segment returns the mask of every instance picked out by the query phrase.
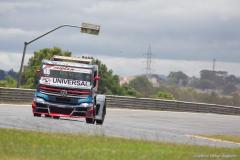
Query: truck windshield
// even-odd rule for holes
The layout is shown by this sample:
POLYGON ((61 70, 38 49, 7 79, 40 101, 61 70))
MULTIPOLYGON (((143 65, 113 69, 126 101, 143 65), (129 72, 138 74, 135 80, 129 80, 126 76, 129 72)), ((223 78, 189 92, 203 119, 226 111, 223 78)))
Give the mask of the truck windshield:
POLYGON ((68 79, 77 80, 86 81, 91 82, 91 75, 87 73, 72 72, 68 71, 52 70, 50 70, 50 75, 48 75, 49 77, 58 78, 68 79))

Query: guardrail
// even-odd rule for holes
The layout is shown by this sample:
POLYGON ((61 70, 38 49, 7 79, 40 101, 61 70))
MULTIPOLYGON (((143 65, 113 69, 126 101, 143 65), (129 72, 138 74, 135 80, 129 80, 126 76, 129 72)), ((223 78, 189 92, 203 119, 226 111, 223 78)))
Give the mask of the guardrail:
MULTIPOLYGON (((116 96, 108 95, 107 98, 107 106, 113 108, 122 108, 139 109, 160 110, 170 111, 191 112, 216 113, 219 114, 240 115, 240 107, 213 104, 199 103, 189 102, 170 100, 155 99, 145 98, 138 98, 122 96, 116 96)), ((29 103, 31 102, 34 95, 35 90, 31 89, 4 88, 0 87, 0 102, 3 103, 18 103, 20 102, 29 103)))
POLYGON ((3 102, 8 102, 17 103, 21 102, 28 103, 32 101, 34 94, 35 90, 31 89, 27 89, 11 88, 6 88, 0 87, 0 100, 1 104, 3 102))

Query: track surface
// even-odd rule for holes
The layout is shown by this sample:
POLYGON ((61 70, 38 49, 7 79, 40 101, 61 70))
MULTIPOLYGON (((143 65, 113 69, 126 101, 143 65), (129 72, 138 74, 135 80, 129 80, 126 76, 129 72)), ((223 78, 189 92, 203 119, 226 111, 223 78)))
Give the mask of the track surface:
POLYGON ((202 134, 233 134, 240 135, 240 116, 222 115, 215 114, 179 112, 157 111, 140 110, 120 109, 108 109, 104 125, 102 126, 86 124, 84 119, 72 120, 62 119, 58 120, 49 118, 39 117, 33 117, 30 105, 22 105, 0 104, 0 128, 17 128, 30 130, 59 132, 76 133, 80 133, 122 137, 159 141, 165 141, 169 142, 202 145, 206 145, 220 147, 240 147, 240 144, 220 141, 215 141, 196 137, 193 135, 202 134))

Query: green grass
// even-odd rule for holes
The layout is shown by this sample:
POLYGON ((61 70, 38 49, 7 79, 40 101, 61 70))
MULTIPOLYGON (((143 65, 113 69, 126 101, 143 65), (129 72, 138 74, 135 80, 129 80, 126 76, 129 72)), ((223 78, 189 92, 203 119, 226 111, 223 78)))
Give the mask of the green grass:
POLYGON ((233 142, 240 143, 240 136, 238 135, 200 135, 200 136, 208 138, 211 138, 219 140, 224 140, 233 142))
MULTIPOLYGON (((73 134, 47 133, 9 129, 0 129, 0 159, 3 160, 27 160, 31 159, 42 160, 47 160, 51 159, 56 160, 66 160, 70 159, 79 160, 83 159, 86 160, 107 160, 111 159, 122 160, 140 160, 144 159, 149 160, 153 159, 160 160, 173 160, 177 159, 181 160, 190 159, 209 159, 208 157, 202 158, 197 158, 194 156, 211 156, 232 155, 239 156, 234 159, 238 159, 240 155, 240 149, 233 149, 196 146, 177 144, 154 142, 139 140, 132 140, 121 138, 115 138, 100 136, 92 136, 73 134)), ((231 160, 235 158, 227 158, 231 160)))

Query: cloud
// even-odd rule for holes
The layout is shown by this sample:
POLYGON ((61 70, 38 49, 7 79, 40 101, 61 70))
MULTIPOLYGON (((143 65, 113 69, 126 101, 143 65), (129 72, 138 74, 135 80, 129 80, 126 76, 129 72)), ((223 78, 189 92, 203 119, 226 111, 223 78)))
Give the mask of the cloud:
POLYGON ((1 28, 0 26, 0 49, 1 51, 5 51, 10 53, 13 52, 13 53, 18 52, 22 52, 23 44, 25 41, 29 40, 38 35, 39 35, 39 32, 37 31, 30 30, 26 30, 19 28, 1 28))
MULTIPOLYGON (((184 60, 162 59, 152 59, 151 68, 152 73, 155 74, 169 75, 170 72, 173 72, 182 71, 188 75, 189 76, 194 76, 199 77, 200 75, 200 71, 205 69, 210 70, 212 69, 212 60, 208 61, 200 61, 196 60, 194 61, 184 60)), ((127 58, 121 57, 103 56, 99 55, 94 57, 98 59, 108 66, 108 68, 113 70, 115 74, 117 74, 123 76, 127 76, 145 74, 146 72, 146 58, 127 58)), ((231 74, 236 75, 240 77, 240 73, 238 68, 240 67, 239 63, 230 62, 216 61, 215 64, 215 69, 218 70, 223 71, 227 71, 229 75, 231 74)), ((93 56, 92 54, 88 53, 84 53, 83 55, 89 56, 93 56)), ((74 53, 73 56, 77 56, 74 53)))
MULTIPOLYGON (((160 59, 156 59, 154 60, 153 60, 151 65, 152 73, 154 74, 158 74, 169 75, 170 72, 182 71, 188 75, 189 76, 194 76, 198 77, 201 75, 199 74, 201 70, 206 69, 211 70, 212 68, 212 61, 190 61, 182 60, 160 59)), ((130 58, 108 57, 97 57, 100 59, 105 63, 106 63, 109 68, 113 69, 114 72, 120 75, 128 76, 133 75, 145 74, 146 63, 146 59, 140 58, 130 58)), ((226 71, 230 74, 234 74, 235 75, 240 76, 239 70, 240 64, 238 63, 225 62, 217 61, 216 64, 216 70, 226 71)))
POLYGON ((0 1, 0 50, 12 53, 22 53, 23 41, 29 41, 37 36, 42 34, 59 25, 66 24, 81 25, 81 22, 89 22, 101 25, 100 35, 96 36, 80 34, 79 30, 67 28, 63 28, 29 45, 27 51, 31 53, 36 50, 48 47, 57 46, 70 51, 78 55, 85 53, 90 53, 94 56, 103 56, 121 58, 141 58, 146 51, 148 44, 152 45, 153 58, 158 59, 205 61, 215 58, 219 61, 236 62, 240 62, 240 56, 239 52, 240 48, 240 12, 239 8, 240 4, 240 0, 203 0, 199 1, 191 0, 166 0, 114 0, 93 0, 89 1, 79 0, 72 0, 71 2, 64 0, 55 0, 49 1, 45 0, 39 1, 28 0, 24 1, 0 1))
MULTIPOLYGON (((171 72, 182 71, 189 76, 194 76, 199 77, 200 70, 207 69, 212 69, 212 61, 191 61, 181 60, 161 59, 154 59, 151 64, 152 74, 158 74, 167 75, 171 72)), ((115 72, 113 73, 122 76, 128 76, 145 74, 146 63, 146 59, 142 58, 126 58, 122 57, 102 56, 98 56, 100 55, 94 57, 99 59, 108 66, 108 69, 111 69, 115 72)), ((18 72, 21 64, 22 53, 17 53, 1 52, 0 50, 0 69, 6 70, 13 69, 18 72)), ((239 70, 240 64, 238 63, 226 62, 216 61, 216 70, 226 71, 230 74, 234 74, 235 75, 240 76, 239 70)), ((24 64, 27 65, 29 58, 34 54, 26 53, 24 64)), ((86 53, 82 55, 91 56, 92 54, 86 53)), ((73 56, 77 56, 75 53, 73 56)))
MULTIPOLYGON (((4 52, 0 51, 0 69, 2 69, 6 71, 11 70, 9 69, 14 69, 15 71, 19 71, 20 66, 21 62, 22 54, 16 53, 12 53, 4 52)), ((24 64, 26 65, 28 61, 28 60, 31 56, 30 54, 26 54, 25 56, 25 60, 24 64)))
POLYGON ((20 36, 34 36, 35 34, 35 36, 39 33, 37 32, 27 30, 25 30, 18 28, 0 28, 0 34, 1 38, 7 38, 11 37, 9 38, 20 36))

